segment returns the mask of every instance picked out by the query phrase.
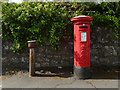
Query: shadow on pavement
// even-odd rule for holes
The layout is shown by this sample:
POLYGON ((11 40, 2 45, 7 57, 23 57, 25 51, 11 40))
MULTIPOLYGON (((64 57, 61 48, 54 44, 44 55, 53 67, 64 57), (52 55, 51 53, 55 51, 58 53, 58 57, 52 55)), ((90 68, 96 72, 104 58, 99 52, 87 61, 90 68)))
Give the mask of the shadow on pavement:
POLYGON ((100 67, 95 67, 91 69, 92 71, 92 79, 119 79, 119 75, 120 71, 118 68, 119 67, 110 67, 102 66, 98 66, 100 67))
MULTIPOLYGON (((73 71, 73 67, 39 67, 41 68, 36 68, 35 76, 33 77, 61 77, 66 78, 73 77, 74 76, 73 71)), ((110 68, 103 66, 105 67, 100 66, 102 67, 97 67, 91 68, 92 76, 91 78, 94 79, 119 79, 118 74, 120 71, 117 67, 108 67, 110 68)))
POLYGON ((35 76, 33 77, 37 76, 38 77, 61 77, 66 78, 74 76, 73 75, 73 68, 71 67, 39 67, 41 68, 36 68, 35 76))

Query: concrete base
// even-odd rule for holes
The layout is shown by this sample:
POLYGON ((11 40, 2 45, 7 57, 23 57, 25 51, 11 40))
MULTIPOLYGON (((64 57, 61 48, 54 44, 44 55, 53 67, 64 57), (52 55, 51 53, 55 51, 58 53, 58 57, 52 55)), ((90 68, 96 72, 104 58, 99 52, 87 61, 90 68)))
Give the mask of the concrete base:
POLYGON ((87 79, 91 78, 91 74, 92 74, 89 67, 87 68, 78 67, 74 66, 74 73, 75 79, 87 79))

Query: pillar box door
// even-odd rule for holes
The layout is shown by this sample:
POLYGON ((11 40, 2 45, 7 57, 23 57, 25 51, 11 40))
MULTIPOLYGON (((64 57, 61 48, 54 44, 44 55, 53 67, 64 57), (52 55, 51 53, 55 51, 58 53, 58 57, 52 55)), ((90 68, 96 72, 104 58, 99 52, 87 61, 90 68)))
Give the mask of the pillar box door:
POLYGON ((85 16, 81 15, 82 16, 79 16, 71 18, 71 22, 72 20, 74 24, 74 73, 76 78, 84 79, 85 78, 89 78, 90 76, 90 23, 93 19, 93 18, 89 16, 85 16))

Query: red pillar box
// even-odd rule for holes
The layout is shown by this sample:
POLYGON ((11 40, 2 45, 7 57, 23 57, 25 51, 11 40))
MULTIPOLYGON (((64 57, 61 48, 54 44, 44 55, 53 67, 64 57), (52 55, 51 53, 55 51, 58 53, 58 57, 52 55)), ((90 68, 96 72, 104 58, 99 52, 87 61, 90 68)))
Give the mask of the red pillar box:
POLYGON ((91 74, 90 76, 90 23, 93 19, 92 17, 88 16, 80 15, 82 16, 79 16, 71 18, 71 21, 75 22, 74 23, 74 73, 75 77, 81 79, 90 78, 91 74))

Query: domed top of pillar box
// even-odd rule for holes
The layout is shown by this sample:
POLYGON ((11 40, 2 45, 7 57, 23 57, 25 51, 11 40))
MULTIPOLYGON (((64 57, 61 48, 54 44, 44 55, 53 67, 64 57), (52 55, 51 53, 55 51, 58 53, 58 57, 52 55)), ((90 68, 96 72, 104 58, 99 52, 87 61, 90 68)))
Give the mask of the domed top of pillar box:
POLYGON ((93 21, 93 18, 89 16, 81 15, 71 18, 71 21, 75 21, 73 22, 78 21, 90 21, 88 22, 93 21))

